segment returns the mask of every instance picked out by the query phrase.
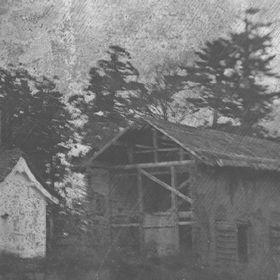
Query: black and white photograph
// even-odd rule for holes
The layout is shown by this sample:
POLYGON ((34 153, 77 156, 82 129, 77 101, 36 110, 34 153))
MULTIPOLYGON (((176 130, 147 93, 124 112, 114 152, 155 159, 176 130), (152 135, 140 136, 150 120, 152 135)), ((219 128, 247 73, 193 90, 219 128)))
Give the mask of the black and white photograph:
POLYGON ((280 280, 280 0, 0 0, 0 280, 280 280))

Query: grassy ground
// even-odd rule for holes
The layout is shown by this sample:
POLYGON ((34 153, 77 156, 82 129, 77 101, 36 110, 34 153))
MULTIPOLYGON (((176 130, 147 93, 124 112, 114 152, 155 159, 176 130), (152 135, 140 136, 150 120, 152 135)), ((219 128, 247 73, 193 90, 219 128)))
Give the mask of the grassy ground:
MULTIPOLYGON (((63 254, 58 254, 50 259, 43 260, 37 267, 37 272, 41 275, 38 280, 43 278, 49 280, 127 280, 226 280, 235 280, 230 275, 222 274, 217 274, 211 273, 204 268, 196 265, 191 255, 182 255, 163 258, 152 257, 148 258, 139 258, 125 255, 113 254, 107 259, 107 262, 100 262, 102 258, 100 254, 86 252, 77 248, 63 254)), ((34 275, 29 273, 32 269, 32 265, 25 263, 11 255, 6 255, 0 257, 0 267, 1 273, 5 271, 4 280, 9 275, 9 279, 18 280, 31 280, 38 279, 34 275), (32 275, 31 279, 28 275, 32 275), (31 268, 26 270, 27 267, 31 268)), ((0 277, 0 280, 4 279, 0 277)))
POLYGON ((190 255, 181 255, 161 259, 157 258, 153 258, 139 261, 129 261, 125 259, 119 258, 113 264, 111 268, 112 270, 112 280, 181 280, 236 280, 232 275, 224 273, 215 273, 208 270, 202 267, 197 266, 190 255))

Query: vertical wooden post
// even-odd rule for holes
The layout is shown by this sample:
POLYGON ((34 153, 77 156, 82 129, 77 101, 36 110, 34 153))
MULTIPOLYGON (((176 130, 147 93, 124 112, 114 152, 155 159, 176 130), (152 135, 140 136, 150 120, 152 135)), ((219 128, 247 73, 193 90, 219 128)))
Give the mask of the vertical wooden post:
POLYGON ((113 187, 113 175, 110 171, 109 177, 108 192, 108 199, 107 203, 108 209, 108 217, 109 225, 110 237, 109 235, 110 241, 110 248, 112 251, 113 247, 113 225, 112 227, 113 221, 113 204, 112 206, 113 200, 113 193, 112 195, 113 187))
MULTIPOLYGON (((172 210, 172 214, 174 218, 174 224, 175 230, 177 237, 177 250, 179 250, 179 241, 180 243, 179 236, 179 224, 178 207, 178 199, 174 192, 171 192, 171 200, 172 210)), ((174 166, 172 166, 170 167, 171 175, 171 185, 175 190, 176 188, 176 171, 174 166)))
MULTIPOLYGON (((171 177, 171 187, 176 188, 176 180, 175 175, 176 177, 175 168, 176 167, 172 166, 170 167, 171 177)), ((172 210, 175 211, 177 210, 177 200, 176 202, 177 198, 176 196, 173 191, 172 193, 171 191, 171 202, 172 210)))
POLYGON ((137 171, 137 180, 138 196, 139 222, 139 239, 140 251, 142 255, 144 248, 144 214, 143 195, 143 189, 142 176, 140 168, 138 168, 137 171))
POLYGON ((157 131, 154 129, 152 129, 152 137, 153 143, 154 157, 154 161, 157 162, 158 162, 158 146, 157 135, 157 131))
POLYGON ((179 152, 179 160, 182 161, 184 160, 184 152, 183 148, 180 147, 179 152))
POLYGON ((0 109, 0 145, 2 145, 2 112, 0 109))
POLYGON ((193 199, 194 203, 192 204, 191 205, 192 216, 191 218, 194 223, 193 224, 191 227, 192 242, 192 246, 195 250, 198 248, 194 248, 198 245, 196 239, 197 235, 200 235, 200 228, 194 225, 197 224, 194 222, 198 219, 196 217, 196 213, 194 210, 195 204, 194 206, 196 199, 195 201, 196 193, 196 182, 198 173, 197 164, 195 163, 189 167, 189 176, 190 180, 189 189, 189 196, 193 199))
POLYGON ((133 148, 134 147, 130 146, 127 148, 128 156, 128 161, 131 165, 134 161, 133 148))

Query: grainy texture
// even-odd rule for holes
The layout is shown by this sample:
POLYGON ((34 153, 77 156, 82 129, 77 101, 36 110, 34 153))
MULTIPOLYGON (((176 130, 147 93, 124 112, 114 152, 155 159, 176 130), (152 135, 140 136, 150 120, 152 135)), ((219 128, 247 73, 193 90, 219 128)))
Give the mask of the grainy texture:
POLYGON ((242 279, 273 279, 271 278, 266 278, 265 274, 279 266, 279 251, 274 251, 270 231, 272 226, 279 227, 279 215, 280 211, 279 204, 280 200, 279 183, 279 175, 262 172, 245 172, 241 170, 233 169, 198 169, 195 183, 192 188, 194 201, 193 210, 196 223, 194 227, 194 236, 196 251, 201 262, 205 265, 227 271, 232 271, 242 276, 242 279), (238 258, 238 225, 245 224, 248 228, 247 243, 248 257, 248 261, 243 261, 238 258), (221 208, 223 212, 221 216, 221 208))
POLYGON ((0 189, 1 194, 0 199, 0 252, 13 253, 23 258, 45 257, 46 253, 46 207, 49 199, 56 201, 39 183, 32 174, 25 160, 21 156, 20 150, 6 150, 2 149, 0 157, 1 164, 0 165, 1 178, 0 189))
POLYGON ((18 164, 16 164, 12 171, 0 185, 1 192, 0 203, 0 222, 1 226, 0 237, 0 250, 17 254, 22 257, 26 258, 39 257, 45 256, 46 250, 46 199, 36 188, 25 173, 17 172, 18 164))
MULTIPOLYGON (((30 0, 1 0, 0 20, 1 24, 0 42, 2 63, 16 62, 22 62, 39 73, 50 74, 57 74, 60 78, 64 88, 73 91, 79 90, 88 70, 99 58, 103 57, 107 48, 111 44, 119 44, 132 53, 133 60, 142 73, 148 76, 154 66, 158 64, 182 62, 186 60, 192 60, 193 52, 207 40, 224 34, 232 28, 238 28, 235 17, 239 12, 250 4, 266 8, 261 17, 269 20, 277 19, 279 11, 280 2, 273 0, 266 1, 256 0, 236 0, 232 1, 206 0, 179 0, 175 1, 167 0, 151 0, 147 1, 135 0, 100 0, 96 1, 82 0, 63 0, 59 1, 49 0, 34 1, 30 0)), ((272 25, 275 33, 275 48, 279 38, 279 22, 272 25)))
POLYGON ((197 128, 179 124, 176 124, 160 120, 147 119, 149 123, 161 129, 180 143, 188 150, 194 152, 197 156, 208 164, 212 165, 227 166, 252 167, 257 169, 278 170, 280 169, 279 161, 280 153, 280 145, 274 142, 256 138, 232 134, 212 129, 202 128, 197 128))
MULTIPOLYGON (((130 138, 134 145, 140 145, 140 134, 157 127, 162 140, 163 134, 182 146, 194 156, 198 155, 200 160, 203 155, 202 162, 197 160, 191 170, 186 166, 181 166, 180 171, 191 172, 191 184, 188 191, 193 201, 191 206, 193 217, 192 224, 194 260, 212 270, 224 271, 239 275, 244 279, 270 279, 271 275, 276 278, 276 271, 280 266, 280 218, 279 159, 280 145, 275 143, 254 138, 240 138, 239 136, 210 129, 196 128, 148 119, 150 126, 146 123, 141 127, 133 127, 120 137, 118 144, 114 148, 120 150, 121 140, 125 143, 130 138), (227 161, 228 164, 220 164, 227 161)), ((160 256, 177 253, 178 245, 182 249, 176 226, 176 219, 168 207, 149 213, 148 208, 144 208, 143 220, 144 242, 148 254, 154 254, 160 256)), ((137 220, 128 220, 129 214, 134 215, 137 208, 135 196, 126 194, 136 192, 136 186, 133 181, 128 179, 128 173, 122 180, 112 177, 113 187, 112 195, 107 205, 113 206, 113 212, 120 220, 115 222, 126 226, 133 223, 137 225, 137 220)), ((108 179, 112 170, 112 157, 103 157, 104 164, 108 164, 108 173, 102 173, 102 178, 98 173, 98 168, 92 168, 90 175, 92 179, 91 187, 106 195, 108 188, 108 179)), ((144 205, 147 198, 153 199, 153 206, 158 201, 163 201, 158 190, 155 195, 144 193, 144 205)), ((143 180, 143 189, 152 189, 153 185, 148 181, 143 180)), ((123 244, 127 245, 128 235, 124 235, 123 244)), ((118 236, 128 233, 124 230, 120 229, 118 236)), ((109 153, 113 158, 114 152, 110 149, 109 153)), ((101 153, 97 160, 103 159, 101 153)), ((119 176, 118 171, 113 171, 119 176)))
MULTIPOLYGON (((149 118, 145 118, 143 126, 136 127, 132 125, 113 139, 117 140, 125 136, 127 134, 133 134, 133 131, 141 131, 141 128, 145 127, 145 123, 150 124, 162 132, 182 146, 185 150, 203 162, 210 165, 226 166, 247 167, 257 169, 276 170, 280 171, 280 163, 279 159, 280 155, 280 146, 278 143, 266 140, 219 131, 214 129, 200 128, 193 127, 149 118)), ((103 148, 95 154, 89 153, 89 159, 85 160, 85 165, 89 164, 103 153, 103 148)), ((109 148, 110 146, 105 145, 104 148, 109 148)))
POLYGON ((8 150, 2 147, 0 150, 0 181, 3 181, 6 177, 12 170, 22 155, 22 152, 18 149, 12 149, 8 150))
MULTIPOLYGON (((280 7, 280 2, 276 0, 233 0, 175 0, 151 0, 147 1, 137 0, 99 0, 95 1, 85 0, 42 0, 38 1, 28 0, 0 0, 0 65, 14 64, 21 63, 34 73, 50 76, 57 75, 59 79, 58 83, 61 90, 67 94, 82 92, 87 82, 88 71, 97 61, 105 56, 109 45, 118 44, 128 50, 132 56, 132 62, 141 73, 142 79, 149 80, 154 70, 157 65, 174 65, 193 61, 195 51, 203 45, 205 41, 225 35, 231 30, 239 29, 236 18, 245 7, 252 6, 264 8, 260 16, 263 20, 274 21, 272 28, 273 46, 275 53, 279 54, 279 37, 280 24, 278 20, 280 7)), ((278 129, 279 117, 274 121, 266 125, 272 130, 278 129)), ((279 59, 277 54, 274 64, 275 69, 279 69, 279 59)), ((279 84, 272 84, 272 88, 279 88, 279 84)), ((279 103, 274 110, 279 111, 279 103)))

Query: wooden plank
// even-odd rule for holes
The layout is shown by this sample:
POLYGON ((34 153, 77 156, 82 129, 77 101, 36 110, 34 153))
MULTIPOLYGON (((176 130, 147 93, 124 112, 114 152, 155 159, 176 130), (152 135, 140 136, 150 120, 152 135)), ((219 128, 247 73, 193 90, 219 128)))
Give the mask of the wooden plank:
POLYGON ((185 187, 189 184, 191 183, 191 179, 189 177, 188 179, 181 183, 178 187, 179 190, 185 187))
POLYGON ((194 223, 194 221, 180 221, 177 223, 181 226, 189 225, 193 225, 194 223))
MULTIPOLYGON (((114 176, 119 177, 128 177, 130 176, 135 177, 137 176, 137 172, 133 172, 129 173, 123 172, 125 173, 119 173, 116 175, 114 176)), ((150 170, 149 172, 154 175, 157 175, 170 174, 170 171, 166 170, 158 171, 150 170)))
POLYGON ((140 217, 139 232, 139 236, 140 250, 143 254, 144 244, 144 213, 143 194, 143 186, 141 170, 139 169, 137 169, 137 180, 138 198, 138 204, 140 217))
POLYGON ((133 148, 134 147, 130 146, 127 148, 128 156, 128 161, 131 165, 134 161, 134 157, 133 148))
POLYGON ((104 152, 115 143, 117 142, 119 138, 125 134, 131 127, 132 126, 130 126, 126 128, 121 131, 110 141, 101 148, 98 152, 94 153, 92 157, 89 160, 89 162, 93 162, 96 158, 104 152))
POLYGON ((203 161, 203 160, 200 155, 195 152, 194 150, 187 148, 184 144, 174 137, 167 132, 163 129, 156 125, 151 121, 150 120, 146 120, 149 124, 160 132, 164 135, 169 139, 173 141, 181 147, 191 155, 203 161))
MULTIPOLYGON (((182 161, 171 161, 167 162, 149 163, 143 163, 135 164, 123 165, 115 166, 111 167, 111 168, 116 169, 121 169, 125 170, 141 168, 148 168, 163 167, 178 166, 182 166, 186 167, 188 166, 192 166, 196 163, 195 162, 194 160, 186 160, 182 161)), ((106 167, 108 168, 110 169, 110 167, 106 167)))
MULTIPOLYGON (((160 148, 162 149, 157 149, 157 152, 179 152, 179 149, 177 148, 160 148)), ((135 151, 134 154, 137 154, 150 153, 154 152, 154 149, 150 149, 148 150, 149 149, 145 150, 135 151)))
POLYGON ((155 162, 158 162, 158 147, 157 130, 153 128, 152 131, 152 138, 153 144, 154 154, 154 158, 155 162))
MULTIPOLYGON (((174 166, 172 166, 170 167, 171 181, 171 187, 174 189, 176 189, 176 175, 174 166)), ((175 194, 173 193, 175 192, 171 192, 171 203, 172 211, 177 212, 177 198, 175 194)))
POLYGON ((228 241, 233 240, 234 242, 236 237, 231 235, 224 235, 218 234, 220 235, 216 235, 216 238, 219 240, 225 240, 226 239, 228 241))
MULTIPOLYGON (((179 250, 180 245, 179 234, 179 224, 178 207, 178 201, 177 197, 174 192, 171 192, 171 207, 174 214, 175 224, 175 228, 177 236, 178 237, 177 242, 176 241, 178 247, 175 249, 179 250)), ((176 171, 174 166, 172 166, 170 167, 171 181, 171 187, 174 189, 176 189, 176 171)))
POLYGON ((119 228, 134 227, 138 227, 141 225, 137 223, 129 223, 127 224, 112 224, 112 227, 115 228, 119 228))
POLYGON ((135 151, 134 154, 136 155, 141 154, 145 154, 154 153, 154 152, 153 148, 152 150, 147 150, 135 151))
POLYGON ((148 149, 152 150, 153 148, 154 147, 150 146, 139 144, 135 144, 135 147, 140 148, 148 149))
POLYGON ((107 212, 109 224, 110 238, 110 243, 111 249, 113 246, 113 242, 114 244, 113 237, 113 229, 112 225, 113 221, 113 206, 112 204, 113 200, 112 196, 113 192, 113 176, 111 173, 109 176, 108 193, 108 199, 107 204, 108 208, 108 212, 107 212))
POLYGON ((145 175, 147 177, 153 181, 157 183, 166 189, 174 193, 181 198, 190 203, 193 203, 193 200, 190 198, 186 196, 176 189, 172 187, 166 183, 162 181, 156 177, 152 175, 146 171, 142 169, 140 169, 141 174, 145 175))
POLYGON ((143 227, 145 228, 143 229, 153 229, 158 228, 162 229, 169 228, 174 228, 174 225, 148 225, 143 227))

